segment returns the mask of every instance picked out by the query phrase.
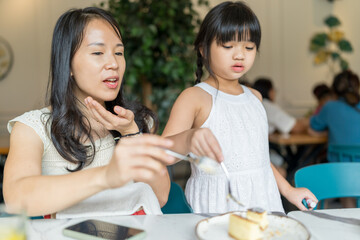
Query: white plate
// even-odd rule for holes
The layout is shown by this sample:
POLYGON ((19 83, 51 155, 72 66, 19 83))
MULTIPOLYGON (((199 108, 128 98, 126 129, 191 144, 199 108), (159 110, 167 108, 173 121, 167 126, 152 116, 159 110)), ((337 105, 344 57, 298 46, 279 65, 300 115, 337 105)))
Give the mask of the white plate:
MULTIPOLYGON (((275 240, 286 239, 299 240, 310 239, 310 233, 303 224, 292 218, 285 216, 281 216, 268 214, 268 218, 269 224, 268 228, 264 232, 264 239, 270 239, 275 240)), ((229 239, 229 240, 233 239, 228 235, 228 231, 229 217, 231 213, 221 215, 202 220, 196 225, 196 235, 199 239, 203 240, 222 239, 224 240, 229 239)), ((241 215, 245 216, 245 212, 232 212, 241 215)))

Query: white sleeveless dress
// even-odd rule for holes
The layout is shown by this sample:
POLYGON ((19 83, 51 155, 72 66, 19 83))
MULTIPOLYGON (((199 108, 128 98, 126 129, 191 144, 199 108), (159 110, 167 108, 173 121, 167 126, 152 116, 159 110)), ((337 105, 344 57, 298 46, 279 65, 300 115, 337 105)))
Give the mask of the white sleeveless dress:
MULTIPOLYGON (((106 190, 98 193, 69 208, 59 212, 55 215, 57 219, 81 217, 113 216, 120 215, 131 215, 142 207, 146 214, 153 214, 160 215, 162 214, 158 200, 150 185, 140 182, 135 182, 131 181, 120 188, 106 190)), ((67 169, 74 169, 78 166, 65 160, 57 151, 47 133, 49 129, 46 129, 45 124, 49 117, 50 111, 46 108, 30 111, 9 121, 7 130, 11 133, 13 127, 16 122, 20 122, 32 128, 38 134, 42 141, 44 146, 44 152, 42 158, 42 175, 61 175, 70 174, 67 169)), ((87 166, 83 169, 93 168, 108 164, 112 156, 115 146, 115 142, 111 134, 95 141, 96 154, 94 160, 87 166)))
POLYGON ((220 91, 205 83, 200 83, 195 86, 201 88, 212 96, 212 108, 208 118, 202 126, 204 128, 209 128, 213 132, 220 144, 224 155, 224 162, 229 171, 231 180, 231 186, 234 196, 244 203, 246 207, 241 207, 232 201, 226 199, 227 193, 227 179, 220 166, 218 168, 215 175, 211 175, 201 170, 196 166, 191 163, 191 175, 187 183, 185 192, 187 200, 193 209, 195 213, 222 213, 233 211, 244 210, 251 207, 260 207, 268 211, 284 211, 279 192, 270 164, 269 156, 268 137, 268 127, 266 113, 261 102, 249 89, 242 85, 245 93, 238 95, 231 95, 220 91))

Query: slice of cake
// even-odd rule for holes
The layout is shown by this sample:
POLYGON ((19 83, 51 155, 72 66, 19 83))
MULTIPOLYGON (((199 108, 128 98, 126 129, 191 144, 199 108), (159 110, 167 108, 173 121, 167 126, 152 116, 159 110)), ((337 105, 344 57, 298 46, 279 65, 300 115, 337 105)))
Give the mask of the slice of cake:
POLYGON ((228 234, 233 238, 240 240, 252 240, 261 239, 263 235, 261 230, 260 229, 259 224, 253 221, 236 214, 230 214, 228 234))
POLYGON ((247 217, 248 219, 253 221, 259 224, 261 230, 264 230, 268 227, 269 223, 267 217, 267 213, 265 210, 258 208, 247 209, 247 217))

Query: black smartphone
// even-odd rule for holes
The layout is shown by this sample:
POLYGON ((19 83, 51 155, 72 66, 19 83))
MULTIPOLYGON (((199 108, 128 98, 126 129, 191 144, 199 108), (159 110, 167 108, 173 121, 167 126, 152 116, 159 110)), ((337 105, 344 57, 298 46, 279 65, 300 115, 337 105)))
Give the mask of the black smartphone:
POLYGON ((144 230, 140 229, 132 228, 115 224, 97 220, 87 220, 82 222, 81 222, 63 229, 63 235, 69 237, 80 240, 105 240, 103 239, 112 240, 139 240, 145 238, 146 234, 144 230))

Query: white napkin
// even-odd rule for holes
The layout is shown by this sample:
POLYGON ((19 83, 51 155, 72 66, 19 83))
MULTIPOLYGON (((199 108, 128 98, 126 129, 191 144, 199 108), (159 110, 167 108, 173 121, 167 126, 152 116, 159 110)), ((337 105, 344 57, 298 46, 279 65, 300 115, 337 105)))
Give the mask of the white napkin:
POLYGON ((157 198, 151 187, 145 183, 138 182, 136 183, 130 183, 120 188, 106 190, 96 194, 73 206, 57 213, 56 216, 57 219, 73 218, 88 217, 112 216, 121 215, 130 215, 137 211, 141 207, 143 208, 146 214, 153 214, 160 215, 162 214, 160 206, 157 198))

